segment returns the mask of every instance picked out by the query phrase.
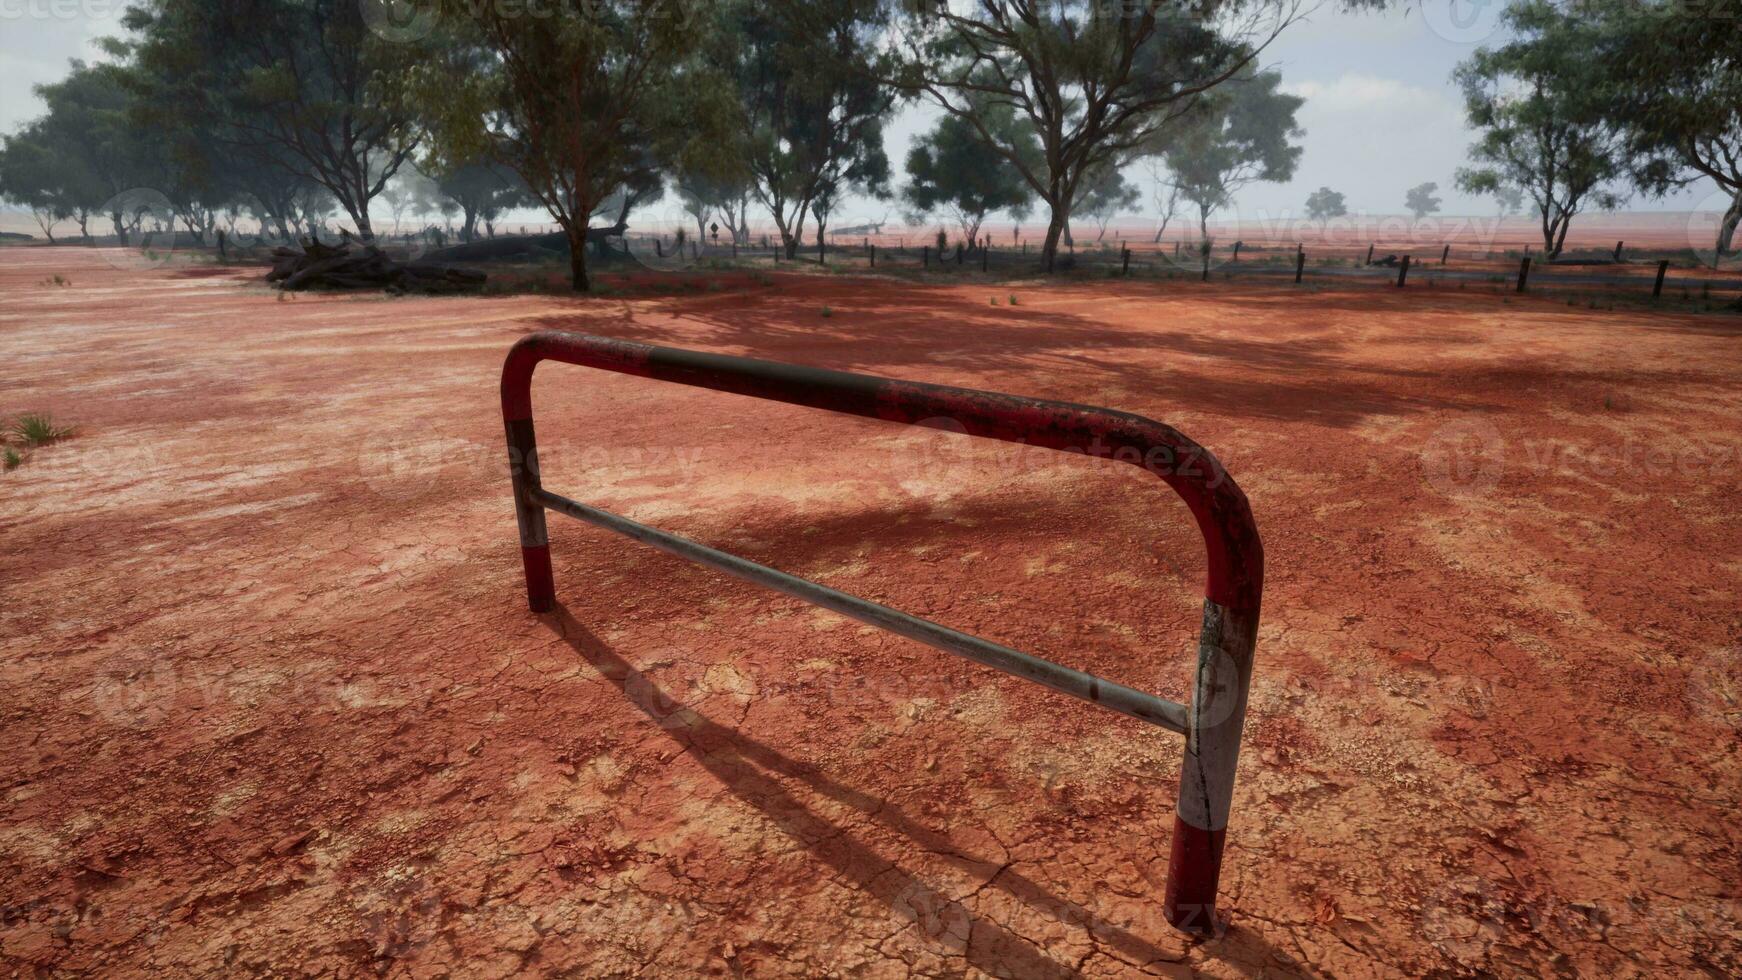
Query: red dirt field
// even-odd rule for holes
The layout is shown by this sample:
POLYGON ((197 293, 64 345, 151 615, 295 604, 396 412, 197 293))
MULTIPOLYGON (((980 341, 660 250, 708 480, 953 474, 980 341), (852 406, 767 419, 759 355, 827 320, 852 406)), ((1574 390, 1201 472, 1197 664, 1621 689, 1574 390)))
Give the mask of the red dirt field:
MULTIPOLYGON (((1733 976, 1742 970, 1738 733, 1742 720, 1742 325, 1735 316, 1597 312, 1526 297, 1214 283, 954 284, 779 275, 680 297, 424 299, 311 295, 281 302, 243 270, 111 268, 94 250, 13 248, 0 253, 0 412, 47 411, 79 430, 0 476, 0 953, 12 973, 691 976, 1733 976), (1110 406, 1165 420, 1214 450, 1251 498, 1269 558, 1265 610, 1224 876, 1227 935, 1193 943, 1160 918, 1180 750, 1178 738, 552 515, 559 612, 525 611, 497 400, 500 359, 519 334, 548 327, 1110 406)), ((533 385, 548 487, 836 587, 1176 699, 1184 696, 1201 602, 1202 546, 1182 504, 1136 469, 552 364, 533 385)))

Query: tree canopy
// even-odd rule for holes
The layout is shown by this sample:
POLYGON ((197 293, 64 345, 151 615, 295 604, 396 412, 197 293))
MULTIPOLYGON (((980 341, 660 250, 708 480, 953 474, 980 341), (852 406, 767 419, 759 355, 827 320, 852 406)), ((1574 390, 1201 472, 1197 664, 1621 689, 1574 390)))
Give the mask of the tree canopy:
POLYGON ((1603 112, 1601 72, 1594 54, 1601 48, 1602 27, 1544 0, 1522 0, 1503 15, 1515 39, 1496 48, 1481 48, 1453 74, 1464 91, 1467 117, 1481 135, 1469 152, 1475 165, 1457 171, 1457 186, 1471 193, 1495 193, 1505 185, 1521 189, 1533 200, 1539 216, 1544 250, 1551 259, 1560 255, 1573 217, 1589 206, 1616 207, 1621 199, 1611 186, 1625 174, 1626 146, 1621 129, 1603 112))

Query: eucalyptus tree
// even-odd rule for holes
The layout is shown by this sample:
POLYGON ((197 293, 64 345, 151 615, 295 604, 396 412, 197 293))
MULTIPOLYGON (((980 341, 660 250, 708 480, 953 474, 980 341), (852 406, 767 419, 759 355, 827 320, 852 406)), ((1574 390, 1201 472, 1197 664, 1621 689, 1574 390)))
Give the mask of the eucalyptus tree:
POLYGON ((744 161, 752 178, 753 195, 770 211, 788 258, 795 255, 817 198, 856 189, 879 197, 886 192, 888 162, 883 145, 883 125, 892 108, 896 94, 879 79, 888 74, 889 59, 877 49, 890 13, 882 0, 756 0, 731 6, 731 49, 726 59, 736 77, 741 99, 744 161))
POLYGON ((1742 34, 1731 20, 1716 19, 1713 10, 1670 0, 1586 0, 1579 13, 1595 28, 1591 56, 1598 96, 1598 111, 1622 136, 1628 174, 1635 187, 1648 194, 1661 195, 1706 178, 1730 199, 1713 244, 1720 256, 1732 250, 1738 225, 1742 222, 1742 34))
POLYGON ((1469 151, 1475 165, 1459 170, 1455 181, 1463 191, 1492 195, 1505 185, 1519 188, 1532 199, 1539 217, 1544 251, 1550 259, 1561 255, 1572 219, 1586 207, 1613 208, 1622 200, 1610 187, 1627 173, 1625 131, 1604 113, 1602 71, 1595 56, 1600 45, 1601 25, 1543 0, 1521 0, 1502 15, 1514 39, 1496 48, 1482 48, 1458 67, 1453 77, 1463 89, 1468 119, 1481 136, 1469 151))
POLYGON ((1434 192, 1438 189, 1438 183, 1429 181, 1412 187, 1406 192, 1405 205, 1414 219, 1419 220, 1440 210, 1441 200, 1434 192))
POLYGON ((571 285, 577 292, 590 289, 586 247, 593 217, 616 207, 621 227, 636 199, 660 188, 660 169, 698 154, 729 133, 724 122, 733 93, 696 55, 716 27, 715 8, 708 0, 559 0, 537 7, 456 0, 440 0, 440 23, 455 44, 447 62, 420 67, 412 83, 434 138, 429 157, 436 168, 477 159, 496 160, 517 172, 533 198, 549 212, 568 238, 571 285))
MULTIPOLYGON (((988 151, 969 122, 954 116, 943 116, 933 128, 916 139, 905 160, 909 181, 900 196, 916 218, 942 210, 960 227, 964 240, 978 241, 980 227, 989 213, 1003 211, 1019 221, 1027 217, 1033 204, 1033 191, 1018 169, 1001 156, 988 151)), ((988 124, 997 130, 1011 129, 1005 136, 1032 158, 1038 155, 1039 145, 1026 121, 1019 123, 1012 112, 986 112, 988 124)))
POLYGON ((1348 214, 1344 195, 1322 185, 1318 190, 1310 194, 1306 202, 1307 217, 1311 220, 1325 222, 1348 214))
POLYGON ((133 36, 129 44, 139 67, 160 83, 162 96, 214 128, 228 148, 283 167, 287 180, 306 177, 319 183, 348 215, 362 238, 374 235, 368 206, 416 150, 419 132, 404 82, 432 57, 432 39, 377 30, 357 0, 142 0, 123 19, 133 36))
POLYGON ((1108 168, 1117 169, 1161 138, 1205 95, 1249 68, 1264 46, 1294 19, 1299 7, 1290 0, 1204 0, 1187 6, 1163 0, 1051 0, 977 0, 971 3, 921 3, 899 19, 890 41, 900 63, 891 81, 970 125, 984 146, 1014 166, 1051 212, 1040 258, 1049 271, 1086 179, 1108 168), (1028 159, 1019 138, 989 125, 989 113, 1007 111, 1025 121, 1041 148, 1037 159, 1028 159))
POLYGON ((1097 242, 1103 240, 1108 226, 1115 217, 1135 206, 1142 198, 1138 188, 1129 184, 1118 169, 1110 166, 1092 175, 1080 188, 1078 200, 1073 205, 1074 211, 1095 221, 1098 231, 1097 242))
POLYGON ((1246 68, 1202 102, 1201 111, 1172 136, 1163 153, 1184 197, 1197 208, 1202 242, 1209 242, 1208 216, 1232 203, 1237 191, 1256 181, 1279 182, 1291 179, 1302 152, 1294 140, 1303 134, 1294 117, 1304 99, 1280 91, 1280 74, 1246 68))

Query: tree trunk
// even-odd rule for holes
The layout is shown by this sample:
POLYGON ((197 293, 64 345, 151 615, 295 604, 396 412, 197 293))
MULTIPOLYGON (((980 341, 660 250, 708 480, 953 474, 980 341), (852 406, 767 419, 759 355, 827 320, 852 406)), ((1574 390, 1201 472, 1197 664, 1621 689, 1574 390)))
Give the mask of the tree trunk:
POLYGON ((367 201, 354 208, 347 204, 346 209, 356 225, 358 239, 363 242, 373 241, 374 234, 367 208, 367 201))
POLYGON ((1555 216, 1545 227, 1544 252, 1544 261, 1551 261, 1559 257, 1564 247, 1564 242, 1568 232, 1573 215, 1569 210, 1559 209, 1555 216))
POLYGON ((1042 249, 1041 257, 1043 270, 1050 273, 1056 270, 1056 255, 1061 238, 1065 232, 1069 217, 1068 208, 1062 208, 1054 203, 1042 249))
POLYGON ((1200 237, 1199 248, 1202 266, 1201 281, 1207 282, 1209 278, 1210 257, 1213 244, 1207 228, 1208 208, 1200 205, 1200 237))
POLYGON ((1720 224, 1715 245, 1716 252, 1715 259, 1721 260, 1733 250, 1734 240, 1738 225, 1742 223, 1742 187, 1736 193, 1720 224))
POLYGON ((587 228, 583 225, 576 227, 573 223, 563 226, 568 238, 570 257, 571 287, 575 292, 582 293, 590 292, 590 282, 586 262, 587 228))
POLYGON ((463 223, 460 234, 461 240, 466 243, 474 241, 476 237, 477 214, 475 206, 467 205, 462 205, 463 215, 463 223))

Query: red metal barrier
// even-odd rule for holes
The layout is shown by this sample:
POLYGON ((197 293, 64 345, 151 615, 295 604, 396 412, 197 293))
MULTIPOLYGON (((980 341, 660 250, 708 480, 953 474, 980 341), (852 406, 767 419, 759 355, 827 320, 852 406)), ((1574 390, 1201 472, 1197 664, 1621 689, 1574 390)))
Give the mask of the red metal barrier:
POLYGON ((1216 930, 1215 901, 1256 638, 1262 588, 1262 545, 1244 495, 1210 452, 1164 423, 1108 409, 676 349, 564 332, 538 332, 517 341, 506 358, 500 387, 530 609, 541 614, 554 606, 554 583, 544 516, 547 507, 671 552, 1187 736, 1164 911, 1175 927, 1201 934, 1216 930), (1208 568, 1203 622, 1191 702, 1183 706, 868 602, 602 511, 545 490, 540 483, 530 393, 533 368, 545 359, 905 424, 948 419, 968 435, 1078 452, 1091 450, 1148 469, 1185 499, 1205 540, 1208 568))

